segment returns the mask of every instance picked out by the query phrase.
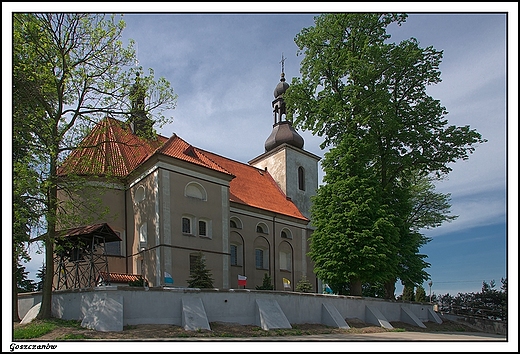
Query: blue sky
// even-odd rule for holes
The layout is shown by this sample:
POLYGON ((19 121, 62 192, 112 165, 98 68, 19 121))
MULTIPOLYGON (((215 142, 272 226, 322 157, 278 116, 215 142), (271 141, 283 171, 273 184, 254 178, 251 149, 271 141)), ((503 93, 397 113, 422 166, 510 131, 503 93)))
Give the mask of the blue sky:
MULTIPOLYGON (((480 13, 456 13, 461 9, 436 6, 421 6, 412 3, 401 8, 378 8, 377 11, 408 11, 409 17, 401 27, 391 26, 389 32, 395 42, 415 36, 422 47, 432 46, 445 52, 440 67, 442 82, 427 90, 447 108, 449 124, 468 125, 480 132, 489 141, 479 146, 467 161, 457 161, 447 179, 437 184, 437 191, 452 195, 452 214, 459 215, 457 220, 424 233, 433 240, 421 249, 431 266, 428 270, 433 281, 432 292, 438 294, 481 291, 482 281, 495 280, 499 288, 501 278, 507 277, 517 283, 517 220, 507 220, 507 214, 517 216, 517 139, 510 139, 508 149, 506 135, 517 132, 517 101, 505 97, 517 97, 517 19, 509 18, 515 28, 509 31, 509 44, 506 40, 507 20, 504 11, 511 11, 511 5, 503 7, 474 3, 471 9, 480 13), (514 164, 507 164, 506 153, 514 164)), ((168 113, 173 116, 174 122, 157 130, 168 137, 175 133, 193 145, 245 163, 264 152, 264 142, 271 132, 273 91, 280 78, 282 52, 285 59, 286 82, 299 75, 300 56, 296 56, 295 35, 305 27, 313 26, 313 15, 325 11, 375 11, 369 7, 333 7, 317 6, 300 9, 306 13, 274 13, 284 8, 254 7, 229 9, 240 13, 214 13, 224 10, 209 4, 206 10, 213 13, 198 13, 202 8, 186 8, 195 13, 176 13, 163 11, 182 11, 169 4, 151 3, 146 8, 129 6, 127 10, 137 12, 125 14, 124 40, 131 38, 137 41, 139 66, 154 69, 156 77, 165 77, 179 96, 176 109, 168 113)), ((307 132, 299 132, 305 139, 305 149, 319 156, 324 156, 318 145, 323 141, 307 132)), ((35 254, 31 263, 26 265, 33 278, 43 259, 35 254)), ((119 6, 102 10, 119 12, 125 8, 119 6)), ((73 11, 91 10, 74 5, 73 11)), ((397 284, 396 295, 400 295, 403 287, 397 284)), ((37 6, 26 11, 38 11, 37 6)))

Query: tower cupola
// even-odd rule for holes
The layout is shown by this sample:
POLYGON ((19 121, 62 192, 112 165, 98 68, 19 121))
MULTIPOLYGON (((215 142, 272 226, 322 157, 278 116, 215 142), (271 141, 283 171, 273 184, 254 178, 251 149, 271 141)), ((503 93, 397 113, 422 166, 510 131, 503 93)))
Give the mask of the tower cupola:
POLYGON ((141 81, 139 73, 136 73, 136 77, 135 82, 131 89, 130 93, 131 109, 129 123, 130 121, 130 126, 134 134, 136 134, 142 137, 150 138, 154 138, 153 129, 153 121, 148 117, 146 112, 145 103, 146 89, 141 81))
POLYGON ((289 87, 285 79, 284 66, 284 62, 285 60, 282 53, 282 71, 280 81, 275 88, 274 93, 275 100, 272 103, 274 119, 273 129, 265 144, 265 151, 267 152, 272 150, 278 146, 285 143, 296 147, 302 149, 304 145, 304 140, 294 129, 291 122, 286 119, 286 105, 283 96, 289 87))

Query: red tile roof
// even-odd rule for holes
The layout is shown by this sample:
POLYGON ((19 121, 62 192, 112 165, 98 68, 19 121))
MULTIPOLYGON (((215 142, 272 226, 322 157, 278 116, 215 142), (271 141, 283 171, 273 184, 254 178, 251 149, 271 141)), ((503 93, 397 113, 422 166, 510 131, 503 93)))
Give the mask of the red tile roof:
POLYGON ((157 140, 149 140, 139 137, 131 131, 129 125, 112 118, 104 118, 84 140, 79 147, 68 156, 58 171, 59 176, 74 173, 80 175, 94 175, 103 176, 107 175, 119 177, 126 176, 155 153, 169 156, 228 174, 228 172, 206 157, 203 153, 174 134, 170 139, 163 136, 157 135, 157 140))
POLYGON ((189 162, 221 172, 231 175, 231 173, 207 157, 205 152, 189 144, 178 136, 174 134, 171 138, 162 145, 157 151, 159 153, 185 161, 189 162))
POLYGON ((147 140, 133 134, 128 124, 124 123, 112 118, 105 118, 98 124, 84 140, 79 148, 71 152, 58 171, 61 176, 72 173, 80 175, 110 175, 120 177, 126 176, 154 154, 161 154, 211 169, 234 177, 230 184, 230 201, 239 203, 304 220, 308 220, 286 196, 273 179, 269 173, 246 164, 231 160, 195 147, 189 144, 175 134, 169 139, 158 134, 157 140, 147 140))
POLYGON ((128 274, 118 273, 108 272, 110 273, 104 272, 99 272, 98 283, 101 279, 105 281, 109 281, 112 283, 127 283, 132 281, 136 281, 142 279, 142 275, 128 274))
POLYGON ((133 134, 128 124, 124 123, 112 118, 107 117, 99 122, 83 141, 77 149, 73 150, 64 162, 58 171, 59 175, 73 174, 84 175, 111 176, 122 177, 127 175, 148 158, 168 139, 158 134, 157 140, 147 140, 133 134))
POLYGON ((236 176, 230 183, 230 201, 251 206, 261 209, 274 212, 304 220, 308 220, 299 210, 293 202, 289 200, 268 172, 249 165, 232 160, 209 152, 205 152, 211 159, 236 176))

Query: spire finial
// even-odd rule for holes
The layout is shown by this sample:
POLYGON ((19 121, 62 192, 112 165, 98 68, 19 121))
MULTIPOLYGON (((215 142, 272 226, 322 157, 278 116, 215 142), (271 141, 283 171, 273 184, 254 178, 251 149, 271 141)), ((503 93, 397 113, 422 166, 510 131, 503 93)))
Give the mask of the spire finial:
POLYGON ((286 57, 285 59, 282 51, 282 58, 280 63, 282 64, 281 68, 282 69, 281 71, 283 75, 284 73, 284 63, 286 59, 286 57))

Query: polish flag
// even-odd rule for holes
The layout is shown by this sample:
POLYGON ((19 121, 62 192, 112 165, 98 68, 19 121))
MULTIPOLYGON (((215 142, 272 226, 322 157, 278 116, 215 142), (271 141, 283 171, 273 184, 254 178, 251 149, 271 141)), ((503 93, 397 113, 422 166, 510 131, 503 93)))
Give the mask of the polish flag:
POLYGON ((238 285, 241 286, 246 286, 246 282, 247 278, 246 276, 238 275, 238 285))

